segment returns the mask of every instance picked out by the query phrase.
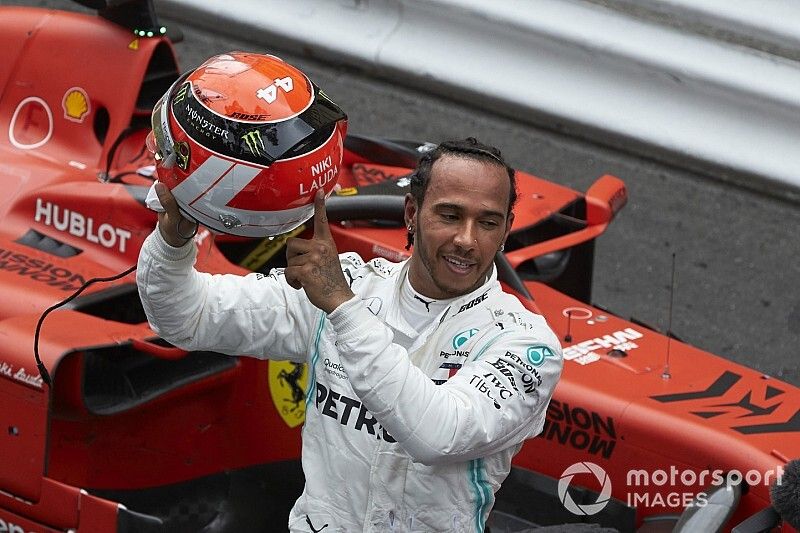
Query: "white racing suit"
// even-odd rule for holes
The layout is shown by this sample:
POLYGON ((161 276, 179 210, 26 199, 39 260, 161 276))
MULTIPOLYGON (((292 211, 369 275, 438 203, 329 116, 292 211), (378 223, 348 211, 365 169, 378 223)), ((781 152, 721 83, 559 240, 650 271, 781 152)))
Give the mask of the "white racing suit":
POLYGON ((153 330, 173 344, 189 350, 207 350, 308 363, 309 372, 302 456, 306 484, 290 515, 289 527, 292 532, 445 532, 483 532, 496 492, 509 472, 512 458, 526 440, 542 430, 547 406, 563 366, 560 344, 542 316, 527 311, 514 296, 503 293, 495 273, 478 289, 457 299, 418 336, 400 315, 396 302, 407 264, 375 259, 366 264, 356 254, 341 254, 341 264, 356 296, 328 315, 310 304, 303 291, 288 286, 281 272, 243 276, 202 274, 192 268, 196 253, 194 244, 172 249, 155 230, 143 244, 136 279, 144 307, 153 330), (406 348, 392 340, 403 338, 406 348))

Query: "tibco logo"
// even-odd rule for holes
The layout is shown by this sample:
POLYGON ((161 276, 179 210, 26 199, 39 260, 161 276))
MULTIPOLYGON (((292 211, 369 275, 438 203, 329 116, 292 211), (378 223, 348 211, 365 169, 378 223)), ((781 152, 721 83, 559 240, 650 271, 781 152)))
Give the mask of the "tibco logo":
POLYGON ((559 480, 557 488, 560 500, 567 510, 576 515, 593 515, 598 513, 604 509, 610 499, 612 487, 610 479, 604 469, 595 463, 589 462, 580 462, 571 465, 563 472, 559 480), (586 474, 588 473, 593 474, 602 487, 600 493, 596 502, 592 504, 586 504, 580 505, 575 503, 568 491, 569 486, 573 478, 577 474, 586 474))

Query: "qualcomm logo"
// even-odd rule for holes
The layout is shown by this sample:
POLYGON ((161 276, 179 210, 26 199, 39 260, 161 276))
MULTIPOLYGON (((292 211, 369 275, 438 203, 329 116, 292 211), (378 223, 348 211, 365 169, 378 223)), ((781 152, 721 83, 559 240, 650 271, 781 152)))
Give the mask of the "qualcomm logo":
POLYGON ((551 357, 555 357, 554 352, 549 347, 542 345, 535 345, 537 346, 532 346, 527 349, 527 357, 530 362, 535 366, 541 366, 544 362, 546 358, 551 357))
POLYGON ((559 497, 562 503, 567 510, 576 515, 593 515, 598 513, 605 508, 610 498, 612 488, 610 479, 604 469, 596 464, 588 461, 571 464, 563 473, 558 482, 557 488, 559 497), (586 474, 589 473, 593 474, 602 487, 596 502, 592 504, 584 504, 580 505, 575 503, 568 491, 569 486, 573 478, 577 474, 586 474))
POLYGON ((457 350, 479 331, 479 329, 471 328, 473 329, 466 330, 455 335, 452 341, 452 346, 454 350, 457 350))

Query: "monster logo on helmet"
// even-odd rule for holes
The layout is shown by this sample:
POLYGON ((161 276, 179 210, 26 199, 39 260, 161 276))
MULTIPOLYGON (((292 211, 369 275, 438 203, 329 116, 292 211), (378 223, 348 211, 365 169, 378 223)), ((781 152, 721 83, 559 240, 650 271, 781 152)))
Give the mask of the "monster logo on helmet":
POLYGON ((173 105, 180 103, 185 98, 187 90, 188 90, 189 86, 188 84, 184 84, 176 93, 176 95, 173 101, 173 105))
POLYGON ((313 167, 323 161, 332 161, 338 175, 323 185, 327 196, 331 193, 338 177, 347 125, 346 114, 299 70, 274 56, 242 52, 232 52, 212 57, 196 69, 179 78, 156 105, 152 115, 153 132, 148 138, 148 146, 154 154, 159 180, 169 187, 184 215, 216 231, 251 237, 273 236, 292 230, 313 216, 313 167), (267 87, 276 87, 268 99, 258 97, 267 87))
POLYGON ((259 130, 255 129, 248 132, 241 137, 246 143, 248 148, 254 156, 259 156, 265 148, 265 146, 260 134, 259 130))

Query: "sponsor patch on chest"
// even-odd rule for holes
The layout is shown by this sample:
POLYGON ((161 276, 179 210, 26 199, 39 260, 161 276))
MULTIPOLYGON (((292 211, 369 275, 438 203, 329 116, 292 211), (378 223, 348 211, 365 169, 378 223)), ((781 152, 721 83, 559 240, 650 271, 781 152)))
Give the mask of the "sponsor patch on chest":
POLYGON ((440 385, 444 383, 458 372, 463 365, 469 355, 470 351, 463 351, 457 350, 453 352, 441 351, 438 358, 439 366, 435 369, 431 375, 431 379, 435 384, 440 385))

